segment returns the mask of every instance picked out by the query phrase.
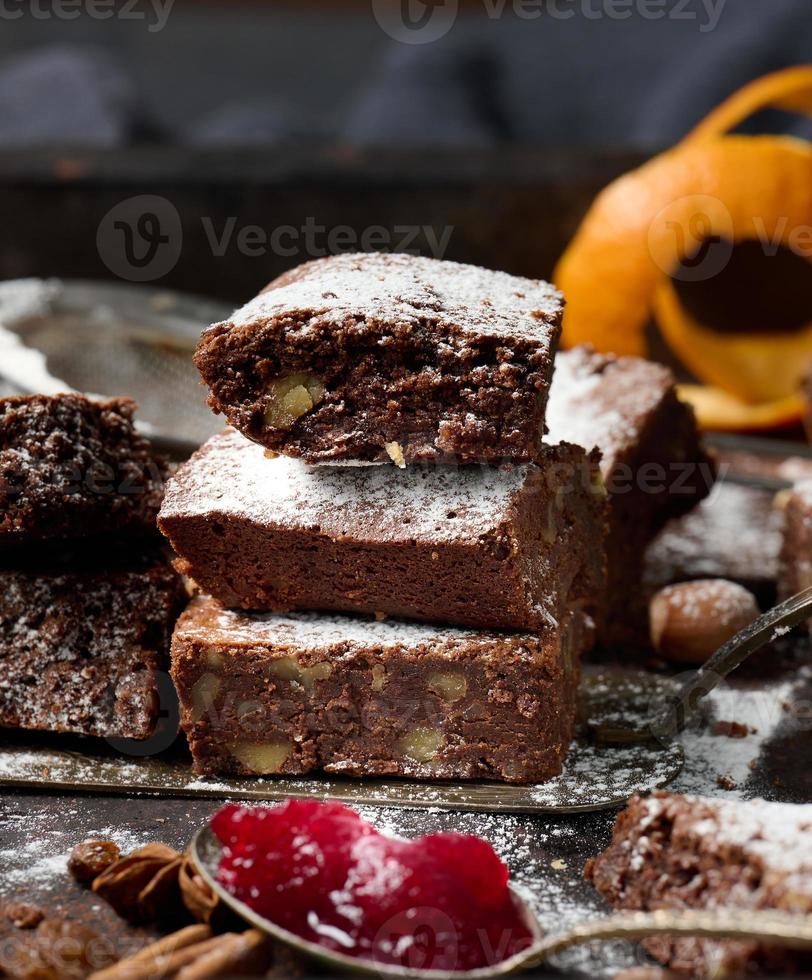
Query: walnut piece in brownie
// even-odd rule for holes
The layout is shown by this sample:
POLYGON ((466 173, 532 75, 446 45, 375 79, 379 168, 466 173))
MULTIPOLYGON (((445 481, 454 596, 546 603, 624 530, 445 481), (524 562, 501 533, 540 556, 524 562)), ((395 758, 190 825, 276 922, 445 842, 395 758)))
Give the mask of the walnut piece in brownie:
POLYGON ((812 479, 797 483, 792 490, 784 491, 778 495, 776 504, 779 511, 782 530, 782 543, 779 560, 778 584, 779 598, 785 599, 812 586, 812 479))
POLYGON ((97 402, 77 393, 52 396, 35 395, 0 399, 0 548, 38 542, 76 539, 91 534, 134 532, 153 529, 163 490, 164 466, 153 457, 149 443, 133 428, 134 403, 125 397, 97 402))
POLYGON ((542 440, 545 407, 563 310, 562 296, 549 284, 465 265, 400 254, 353 254, 316 260, 285 273, 225 322, 214 325, 202 335, 194 360, 211 392, 209 404, 243 434, 271 450, 315 462, 344 460, 393 461, 401 466, 417 460, 480 461, 535 459, 542 440))
POLYGON ((537 782, 559 774, 573 735, 581 649, 588 643, 590 628, 581 612, 568 613, 559 626, 535 633, 487 633, 409 623, 312 614, 267 615, 226 611, 209 597, 197 597, 179 618, 172 644, 172 673, 181 702, 181 724, 188 738, 197 772, 205 774, 303 774, 317 769, 357 776, 380 775, 433 779, 491 779, 519 783, 537 782))
POLYGON ((611 647, 647 645, 646 607, 641 584, 645 549, 668 519, 688 512, 711 491, 716 470, 703 448, 694 413, 677 395, 673 374, 666 367, 638 358, 600 354, 585 346, 558 354, 547 410, 548 443, 570 442, 590 450, 595 446, 602 454, 601 469, 609 497, 609 527, 607 541, 608 577, 608 618, 601 640, 611 647))
POLYGON ((212 438, 169 482, 158 523, 181 558, 177 567, 227 607, 284 612, 299 609, 374 613, 490 629, 538 629, 552 624, 576 602, 598 620, 605 591, 605 499, 596 461, 574 446, 545 447, 542 463, 502 468, 483 467, 415 466, 401 472, 390 466, 311 466, 289 457, 265 458, 262 448, 232 430, 212 438))
MULTIPOLYGON (((610 846, 587 864, 585 875, 616 910, 650 910, 666 908, 701 908, 770 909, 812 915, 812 806, 751 801, 741 802, 691 797, 658 792, 647 798, 634 796, 616 821, 610 846)), ((643 944, 663 964, 694 976, 724 976, 770 972, 800 973, 812 968, 812 954, 763 947, 758 944, 688 938, 656 937, 643 944)))
POLYGON ((166 671, 171 630, 184 597, 179 577, 162 559, 144 555, 105 564, 98 556, 65 555, 49 569, 4 570, 0 579, 0 727, 122 738, 145 739, 153 735, 159 708, 158 671, 166 671))

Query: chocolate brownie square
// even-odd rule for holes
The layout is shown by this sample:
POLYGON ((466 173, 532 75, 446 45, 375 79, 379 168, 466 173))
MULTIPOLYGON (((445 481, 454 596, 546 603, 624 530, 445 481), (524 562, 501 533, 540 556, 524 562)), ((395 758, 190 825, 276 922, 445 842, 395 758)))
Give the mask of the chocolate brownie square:
POLYGON ((202 335, 194 359, 210 391, 209 404, 247 437, 273 451, 315 462, 350 460, 394 462, 401 466, 418 460, 527 462, 537 457, 542 441, 545 408, 563 311, 562 296, 549 284, 465 265, 400 254, 352 254, 322 259, 299 266, 276 280, 227 321, 214 325, 202 335))
POLYGON ((165 467, 153 457, 149 443, 135 430, 132 420, 136 405, 127 398, 94 401, 77 393, 52 396, 35 395, 0 399, 0 548, 111 533, 140 533, 153 529, 163 490, 165 467))
MULTIPOLYGON (((752 801, 744 802, 699 798, 658 792, 647 798, 634 796, 616 821, 611 844, 602 854, 588 863, 585 872, 598 891, 618 910, 695 909, 772 909, 809 916, 812 912, 812 806, 752 801)), ((812 970, 812 953, 783 950, 750 943, 689 938, 656 937, 643 942, 650 953, 670 968, 696 976, 737 976, 770 972, 794 974, 812 970)))
POLYGON ((716 469, 704 450, 692 408, 678 398, 672 373, 666 367, 638 358, 599 354, 586 346, 558 354, 547 412, 548 443, 566 441, 602 452, 601 470, 609 498, 609 528, 607 540, 608 578, 608 620, 602 639, 608 646, 636 645, 647 633, 641 584, 645 549, 666 521, 689 511, 711 491, 716 469))
POLYGON ((116 543, 106 544, 106 558, 93 551, 70 552, 32 559, 25 567, 0 571, 0 727, 144 740, 153 734, 159 711, 159 673, 167 670, 170 635, 185 596, 179 577, 163 559, 151 554, 128 555, 125 545, 115 557, 116 543))
POLYGON ((520 783, 540 782, 559 773, 573 735, 581 651, 588 641, 589 625, 581 612, 569 613, 558 626, 534 633, 497 634, 409 623, 301 613, 284 616, 227 611, 209 597, 197 597, 179 619, 172 642, 172 673, 181 701, 181 718, 199 774, 304 774, 316 770, 359 776, 399 776, 423 779, 488 779, 520 783))
POLYGON ((779 598, 785 599, 812 586, 812 479, 797 483, 792 490, 782 491, 776 499, 776 505, 779 512, 782 531, 782 542, 779 560, 778 581, 779 598))
POLYGON ((491 629, 533 630, 552 625, 575 603, 598 619, 605 590, 605 497, 596 461, 576 446, 545 447, 541 465, 527 464, 500 469, 488 467, 413 466, 402 472, 390 466, 312 466, 288 457, 265 458, 263 449, 232 430, 212 438, 169 482, 158 524, 181 558, 178 568, 227 607, 277 611, 310 609, 373 613, 491 629))

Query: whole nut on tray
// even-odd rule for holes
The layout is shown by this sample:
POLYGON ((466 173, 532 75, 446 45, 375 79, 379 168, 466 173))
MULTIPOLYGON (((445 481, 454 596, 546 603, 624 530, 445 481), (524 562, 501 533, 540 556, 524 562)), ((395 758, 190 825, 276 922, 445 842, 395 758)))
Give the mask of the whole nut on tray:
POLYGON ((73 877, 82 884, 90 884, 103 872, 118 860, 120 856, 120 850, 114 842, 99 840, 87 840, 76 845, 71 852, 68 862, 68 869, 73 877))
POLYGON ((692 664, 702 664, 724 643, 756 619, 760 612, 754 595, 738 584, 723 579, 706 579, 668 586, 652 596, 649 609, 651 638, 656 651, 668 660, 692 664))

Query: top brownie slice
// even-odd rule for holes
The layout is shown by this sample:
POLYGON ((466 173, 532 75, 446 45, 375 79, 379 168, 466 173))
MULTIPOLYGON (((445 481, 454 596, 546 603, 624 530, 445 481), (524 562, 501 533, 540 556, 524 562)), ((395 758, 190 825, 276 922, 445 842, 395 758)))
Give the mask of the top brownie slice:
POLYGON ((66 541, 92 535, 135 533, 154 529, 163 491, 164 467, 153 458, 149 443, 133 427, 134 403, 126 398, 96 401, 75 393, 52 396, 37 395, 0 399, 0 547, 6 548, 33 543, 66 541))
POLYGON ((544 414, 563 309, 562 296, 549 284, 465 265, 399 254, 341 255, 304 264, 276 280, 228 321, 211 326, 202 336, 194 359, 210 391, 209 404, 247 437, 274 451, 313 462, 346 460, 393 461, 401 466, 416 460, 477 461, 530 461, 538 457, 544 429, 544 414))

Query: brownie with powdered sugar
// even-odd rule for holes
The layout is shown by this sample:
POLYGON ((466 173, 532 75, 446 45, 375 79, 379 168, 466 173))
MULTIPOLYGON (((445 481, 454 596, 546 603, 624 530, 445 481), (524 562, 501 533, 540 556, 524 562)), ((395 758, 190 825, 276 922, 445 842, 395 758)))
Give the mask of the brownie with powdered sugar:
POLYGON ((283 615, 227 611, 209 597, 196 597, 179 619, 172 642, 172 675, 181 700, 181 720, 199 773, 257 775, 308 773, 317 770, 356 776, 398 776, 421 779, 488 779, 519 783, 538 782, 559 774, 573 735, 581 652, 590 640, 588 618, 578 611, 567 614, 558 625, 533 633, 482 632, 398 621, 306 613, 283 615))
POLYGON ((153 735, 160 711, 161 673, 167 671, 170 634, 185 597, 180 579, 159 553, 131 553, 129 547, 108 542, 101 553, 82 545, 45 557, 31 558, 20 568, 3 570, 0 580, 0 727, 143 740, 153 735))
POLYGON ((601 452, 601 469, 609 500, 607 551, 609 573, 607 626, 601 639, 612 647, 637 646, 646 637, 644 592, 641 586, 645 549, 668 520, 691 511, 711 491, 715 477, 715 464, 703 448, 700 434, 692 408, 679 399, 672 372, 664 366, 638 358, 599 353, 585 346, 558 354, 547 410, 548 443, 568 442, 601 452))
POLYGON ((209 404, 243 434, 272 451, 316 462, 347 460, 393 462, 400 466, 417 461, 532 461, 539 454, 544 428, 544 414, 563 313, 563 297, 550 284, 471 266, 402 254, 351 254, 312 261, 281 276, 227 321, 215 324, 202 335, 194 359, 210 391, 209 404))
MULTIPOLYGON (((719 800, 658 792, 649 797, 634 796, 616 821, 610 846, 586 866, 586 876, 616 910, 695 909, 776 910, 808 917, 812 912, 812 806, 754 801, 719 800)), ((807 973, 812 967, 812 953, 775 949, 755 942, 723 941, 684 937, 658 937, 645 940, 647 950, 665 965, 693 976, 730 976, 807 973)))
POLYGON ((262 448, 232 430, 212 438, 169 482, 158 523, 180 557, 179 568, 227 607, 279 611, 310 609, 372 613, 483 628, 531 630, 553 625, 575 604, 598 620, 605 591, 605 497, 595 457, 574 446, 545 447, 541 463, 502 467, 411 466, 403 472, 389 466, 312 466, 288 457, 266 458, 262 448))
POLYGON ((166 466, 154 457, 150 444, 134 427, 135 403, 125 398, 94 400, 79 394, 68 393, 51 396, 39 395, 0 398, 0 550, 43 543, 76 540, 90 535, 121 534, 142 535, 153 531, 163 491, 166 466))
POLYGON ((806 589, 812 588, 812 480, 807 479, 799 482, 790 490, 781 492, 776 499, 776 503, 782 539, 778 565, 778 590, 780 599, 786 599, 806 589))

